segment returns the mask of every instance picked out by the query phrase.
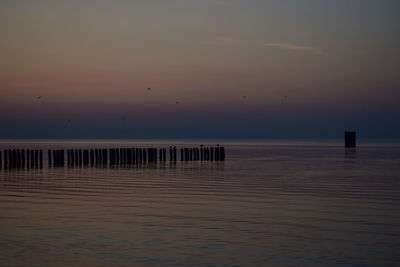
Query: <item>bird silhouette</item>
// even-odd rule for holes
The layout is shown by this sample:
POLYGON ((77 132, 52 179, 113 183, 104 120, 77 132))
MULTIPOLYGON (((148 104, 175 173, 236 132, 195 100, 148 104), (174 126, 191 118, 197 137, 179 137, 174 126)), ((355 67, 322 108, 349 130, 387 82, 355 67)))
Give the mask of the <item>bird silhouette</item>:
POLYGON ((42 97, 43 96, 38 96, 37 99, 41 99, 42 97))
POLYGON ((246 99, 248 97, 244 95, 244 96, 241 97, 244 99, 246 99))
POLYGON ((152 91, 151 90, 150 86, 149 88, 147 88, 148 91, 152 91))
POLYGON ((177 105, 181 103, 178 101, 176 101, 175 104, 177 104, 177 105))

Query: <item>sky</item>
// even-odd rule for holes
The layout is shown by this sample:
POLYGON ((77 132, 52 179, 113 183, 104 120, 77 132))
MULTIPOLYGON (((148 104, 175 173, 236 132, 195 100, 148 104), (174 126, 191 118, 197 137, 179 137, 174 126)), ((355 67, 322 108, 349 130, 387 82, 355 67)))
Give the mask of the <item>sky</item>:
POLYGON ((344 130, 355 130, 362 138, 400 138, 400 17, 400 1, 396 0, 129 0, 65 0, 1 0, 0 5, 0 139, 57 138, 258 138, 342 138, 344 130))

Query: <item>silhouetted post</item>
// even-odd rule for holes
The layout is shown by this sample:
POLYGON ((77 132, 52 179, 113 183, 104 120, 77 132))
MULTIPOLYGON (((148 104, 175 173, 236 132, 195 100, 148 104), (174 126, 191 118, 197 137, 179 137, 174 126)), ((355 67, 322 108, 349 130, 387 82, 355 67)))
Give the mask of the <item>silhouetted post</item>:
POLYGON ((137 155, 136 148, 132 148, 132 164, 136 164, 137 159, 137 155))
POLYGON ((180 150, 180 156, 182 162, 184 159, 184 150, 182 147, 180 150))
POLYGON ((143 163, 146 164, 147 160, 147 153, 146 149, 144 149, 142 150, 143 154, 143 163))
POLYGON ((30 166, 32 168, 34 168, 35 154, 34 150, 29 151, 31 152, 30 155, 31 153, 30 157, 31 155, 31 159, 30 166))
POLYGON ((136 153, 137 163, 140 164, 142 163, 142 157, 141 150, 140 148, 136 148, 136 153))
POLYGON ((222 147, 220 149, 220 157, 223 162, 225 159, 225 149, 226 148, 222 147))
POLYGON ((216 161, 220 161, 220 149, 218 144, 217 147, 215 149, 215 159, 216 161))
POLYGON ((80 148, 78 151, 78 165, 81 166, 82 166, 82 158, 83 154, 82 156, 82 151, 80 148))
POLYGON ((52 164, 52 155, 51 150, 48 150, 48 156, 47 154, 48 162, 48 167, 50 168, 52 164))
POLYGON ((114 151, 115 150, 110 148, 109 150, 110 162, 110 166, 114 166, 115 162, 114 151))
POLYGON ((178 161, 177 160, 177 149, 175 145, 173 149, 173 154, 174 162, 178 161))
POLYGON ((21 168, 25 168, 25 151, 23 148, 21 151, 21 168))
POLYGON ((1 170, 3 165, 2 158, 2 151, 0 151, 0 168, 1 170))
POLYGON ((200 145, 200 160, 203 161, 204 159, 204 150, 203 145, 200 145))
POLYGON ((53 150, 52 152, 53 156, 53 167, 57 167, 58 165, 58 154, 57 150, 53 150))
POLYGON ((35 168, 38 168, 39 164, 38 165, 39 159, 39 154, 38 150, 35 150, 35 168))
POLYGON ((148 162, 149 162, 153 161, 153 157, 152 152, 153 152, 151 148, 147 148, 147 150, 145 147, 144 152, 145 150, 148 156, 147 159, 148 157, 148 162))
POLYGON ((94 165, 94 150, 92 149, 90 149, 89 160, 90 166, 93 167, 94 165))
POLYGON ((79 153, 78 149, 75 149, 74 154, 74 165, 76 168, 79 164, 79 153))
POLYGON ((16 154, 16 150, 12 150, 12 161, 13 165, 12 163, 12 168, 16 168, 17 160, 16 154))
POLYGON ((127 150, 127 165, 131 165, 132 161, 132 149, 130 148, 125 149, 127 150))
POLYGON ((41 150, 39 150, 39 167, 42 168, 43 168, 43 151, 41 150))
POLYGON ((83 149, 83 164, 84 166, 88 166, 89 162, 89 152, 86 148, 84 151, 83 149))
POLYGON ((345 147, 348 148, 352 148, 356 147, 356 132, 345 132, 345 147))
POLYGON ((75 150, 71 149, 71 167, 74 167, 76 163, 75 152, 75 150))
POLYGON ((20 168, 21 164, 21 160, 20 151, 19 149, 15 151, 16 157, 16 168, 20 168))
POLYGON ((167 160, 167 150, 165 147, 163 150, 163 161, 166 162, 167 160))
POLYGON ((189 159, 189 149, 187 148, 183 149, 185 150, 185 161, 188 161, 189 159))
POLYGON ((102 152, 103 150, 103 157, 102 155, 103 159, 103 165, 107 166, 108 164, 108 156, 107 149, 103 149, 102 152))

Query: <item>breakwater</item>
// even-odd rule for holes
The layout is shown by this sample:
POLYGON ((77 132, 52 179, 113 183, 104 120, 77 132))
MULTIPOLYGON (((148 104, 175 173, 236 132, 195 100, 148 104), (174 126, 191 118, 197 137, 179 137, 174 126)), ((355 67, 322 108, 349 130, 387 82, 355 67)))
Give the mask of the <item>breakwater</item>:
POLYGON ((159 162, 175 162, 179 161, 183 162, 194 161, 225 161, 225 148, 222 146, 208 147, 202 146, 196 147, 191 147, 177 148, 175 145, 168 148, 156 148, 152 147, 146 148, 141 147, 137 148, 133 147, 100 149, 96 148, 88 149, 50 149, 46 150, 24 149, 6 149, 0 152, 0 168, 7 169, 42 168, 46 165, 50 168, 63 167, 76 167, 101 166, 106 167, 134 165, 153 164, 159 162))

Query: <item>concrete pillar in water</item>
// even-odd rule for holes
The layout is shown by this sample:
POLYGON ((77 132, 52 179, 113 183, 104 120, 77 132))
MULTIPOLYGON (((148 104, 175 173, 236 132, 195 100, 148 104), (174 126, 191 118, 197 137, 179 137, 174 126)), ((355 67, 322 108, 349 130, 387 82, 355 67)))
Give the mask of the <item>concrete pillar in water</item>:
POLYGON ((345 141, 345 147, 348 148, 352 148, 356 147, 356 132, 352 131, 347 131, 344 133, 345 141))

